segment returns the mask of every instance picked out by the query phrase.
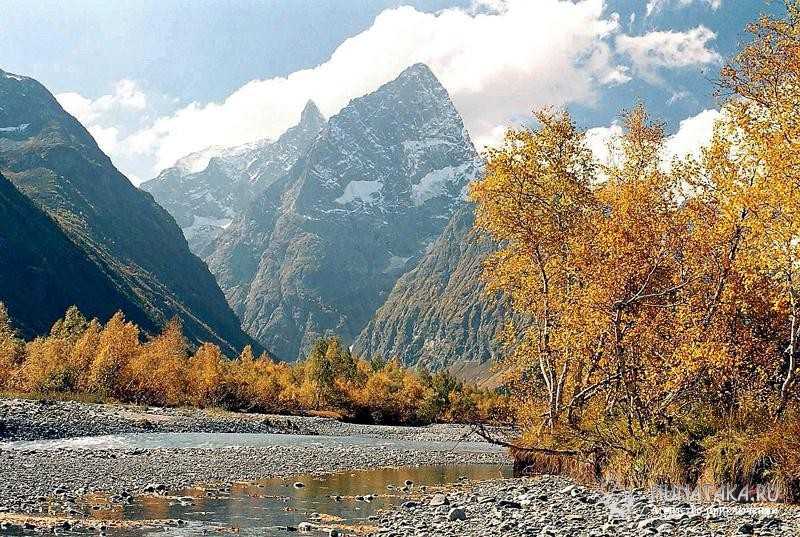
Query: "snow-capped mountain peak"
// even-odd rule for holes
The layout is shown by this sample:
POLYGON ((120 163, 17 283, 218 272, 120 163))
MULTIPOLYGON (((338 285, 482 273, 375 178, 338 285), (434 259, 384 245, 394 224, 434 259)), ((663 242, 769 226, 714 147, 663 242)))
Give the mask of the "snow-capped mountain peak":
POLYGON ((204 149, 185 156, 177 160, 173 166, 186 174, 192 174, 200 172, 206 168, 211 158, 222 155, 228 148, 221 146, 211 146, 204 149))
POLYGON ((174 166, 163 171, 156 178, 141 185, 142 189, 150 192, 162 206, 168 210, 179 223, 193 251, 199 253, 246 207, 248 203, 285 174, 307 149, 324 125, 325 120, 314 103, 309 101, 300 115, 299 122, 276 140, 264 139, 233 147, 212 146, 179 159, 174 166))
MULTIPOLYGON (((481 162, 446 91, 427 66, 418 63, 401 72, 397 78, 365 96, 356 98, 330 119, 302 157, 284 178, 272 184, 222 233, 206 259, 246 330, 279 356, 291 359, 301 355, 315 338, 326 333, 337 333, 349 343, 361 331, 403 272, 412 269, 461 203, 464 187, 477 174, 481 162)), ((305 116, 313 116, 314 107, 307 106, 305 116)))

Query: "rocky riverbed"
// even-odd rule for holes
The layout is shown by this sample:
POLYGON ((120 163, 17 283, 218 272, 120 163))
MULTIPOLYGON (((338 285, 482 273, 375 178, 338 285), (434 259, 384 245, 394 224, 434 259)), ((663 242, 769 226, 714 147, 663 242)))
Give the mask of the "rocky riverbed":
MULTIPOLYGON (((189 409, 168 409, 0 398, 0 441, 45 441, 28 444, 0 444, 0 534, 23 530, 26 523, 32 531, 120 528, 128 522, 103 522, 105 510, 111 513, 150 495, 169 499, 177 492, 200 483, 207 494, 224 499, 234 484, 274 477, 285 477, 290 487, 295 475, 319 475, 350 470, 423 465, 508 464, 506 452, 476 442, 468 427, 441 425, 419 428, 352 425, 325 418, 272 416, 189 409), (137 433, 195 433, 292 434, 274 445, 247 445, 215 447, 130 447, 123 441, 118 448, 91 447, 91 439, 56 443, 45 439, 115 434, 123 440, 145 436, 137 433)), ((706 536, 758 535, 779 537, 800 536, 800 510, 786 506, 697 501, 678 495, 657 494, 651 491, 607 491, 581 486, 559 477, 546 476, 521 479, 465 480, 444 488, 411 486, 398 497, 401 504, 372 517, 361 530, 377 537, 434 536, 484 536, 491 535, 553 537, 646 536, 657 535, 706 536)), ((186 521, 160 520, 156 524, 178 526, 186 521)), ((175 495, 174 502, 186 501, 175 495)))
POLYGON ((0 509, 18 513, 47 514, 80 518, 90 514, 90 507, 82 499, 89 495, 101 495, 110 499, 112 504, 129 502, 135 495, 179 490, 199 483, 212 484, 215 490, 224 490, 237 482, 247 482, 269 477, 303 474, 322 474, 346 470, 431 464, 503 463, 506 455, 496 452, 475 453, 447 451, 427 452, 394 448, 339 445, 311 447, 305 446, 275 446, 259 448, 111 450, 0 450, 0 509))
POLYGON ((376 522, 381 528, 373 533, 374 537, 437 536, 484 537, 489 535, 554 537, 651 536, 746 536, 750 535, 792 537, 800 536, 800 509, 762 504, 736 504, 720 502, 696 503, 678 495, 645 491, 601 491, 576 485, 565 479, 552 476, 541 476, 532 478, 465 483, 403 503, 399 508, 383 513, 376 522))
POLYGON ((98 521, 86 522, 86 517, 98 515, 96 511, 130 503, 140 494, 161 495, 204 483, 222 494, 236 482, 250 482, 270 477, 304 474, 326 474, 345 470, 424 465, 485 464, 508 464, 508 456, 501 449, 492 449, 466 441, 470 431, 466 427, 442 425, 418 428, 353 425, 325 418, 272 416, 191 409, 146 408, 122 405, 100 405, 72 402, 0 399, 0 440, 13 443, 0 444, 0 521, 19 526, 21 520, 40 528, 60 527, 65 520, 73 528, 82 524, 96 527, 98 521), (298 434, 296 445, 283 439, 279 445, 202 448, 130 448, 98 449, 80 441, 54 447, 47 442, 19 445, 20 441, 138 433, 181 433, 298 434), (453 448, 425 449, 424 442, 449 443, 453 448), (20 515, 54 517, 20 519, 20 515), (307 435, 319 435, 319 441, 309 441, 307 435))
POLYGON ((0 398, 0 441, 33 440, 145 432, 268 433, 338 436, 358 435, 378 438, 411 439, 422 441, 447 441, 455 439, 481 440, 468 427, 440 424, 423 427, 407 427, 352 424, 322 417, 272 415, 249 413, 237 413, 211 409, 150 407, 120 404, 93 404, 74 401, 57 401, 11 398, 0 398))

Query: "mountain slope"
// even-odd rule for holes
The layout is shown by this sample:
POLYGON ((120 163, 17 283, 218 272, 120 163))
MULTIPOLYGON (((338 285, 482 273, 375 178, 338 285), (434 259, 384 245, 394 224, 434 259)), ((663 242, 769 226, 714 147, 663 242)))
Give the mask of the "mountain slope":
POLYGON ((138 306, 119 293, 113 283, 101 269, 86 257, 83 251, 70 241, 58 225, 0 174, 0 252, 0 301, 5 303, 15 324, 26 337, 47 332, 55 320, 61 317, 69 306, 76 305, 88 316, 105 320, 118 310, 124 310, 129 318, 147 329, 153 329, 152 323, 138 306))
POLYGON ((496 338, 503 323, 505 313, 501 300, 487 296, 480 278, 483 260, 492 247, 490 242, 475 236, 472 231, 473 217, 472 206, 464 204, 454 215, 441 235, 416 267, 401 277, 385 301, 355 342, 354 349, 364 356, 390 358, 398 357, 408 364, 423 363, 435 369, 445 368, 455 364, 463 367, 468 362, 483 364, 495 357, 499 349, 496 338))
POLYGON ((205 340, 220 344, 228 353, 251 341, 243 332, 210 273, 201 260, 191 254, 180 230, 168 213, 156 204, 150 195, 136 188, 117 170, 80 123, 64 111, 51 94, 35 80, 0 71, 0 171, 22 192, 48 213, 94 264, 107 274, 120 295, 139 306, 154 326, 160 326, 175 315, 180 317, 189 338, 195 341, 205 340))
POLYGON ((326 121, 314 103, 310 101, 302 112, 299 123, 291 128, 276 141, 267 140, 232 148, 212 148, 184 157, 176 165, 161 172, 157 178, 142 184, 140 188, 151 193, 159 204, 173 216, 181 227, 193 252, 197 253, 205 249, 216 237, 250 202, 276 180, 285 174, 306 151, 326 121))
POLYGON ((296 358, 319 336, 333 331, 349 342, 359 334, 402 273, 411 268, 440 233, 462 198, 465 186, 477 173, 480 160, 446 91, 427 67, 418 63, 403 72, 399 77, 371 94, 351 101, 340 113, 332 117, 307 152, 285 177, 268 187, 219 238, 207 260, 245 329, 281 357, 296 358))

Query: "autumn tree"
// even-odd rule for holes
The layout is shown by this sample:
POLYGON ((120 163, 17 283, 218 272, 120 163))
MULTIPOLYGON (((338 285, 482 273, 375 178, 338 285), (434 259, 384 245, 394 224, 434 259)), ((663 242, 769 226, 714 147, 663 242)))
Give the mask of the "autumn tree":
POLYGON ((582 291, 576 264, 580 246, 576 242, 590 234, 589 221, 598 208, 591 187, 595 166, 582 134, 567 114, 544 111, 536 114, 538 129, 509 131, 502 148, 489 151, 485 177, 471 185, 470 194, 476 205, 476 228, 487 233, 503 247, 488 257, 484 271, 489 292, 501 292, 510 298, 516 311, 531 320, 531 327, 522 334, 523 343, 511 357, 523 383, 533 383, 532 389, 542 388, 545 395, 541 412, 548 427, 554 428, 561 419, 568 403, 565 399, 570 379, 576 380, 590 365, 591 355, 576 352, 585 342, 560 336, 565 317, 574 306, 574 294, 582 291))
POLYGON ((16 386, 22 390, 27 392, 44 394, 58 392, 66 392, 71 390, 72 386, 68 365, 66 358, 69 352, 69 348, 65 340, 54 337, 40 337, 27 344, 25 352, 25 360, 19 370, 16 386))
MULTIPOLYGON (((463 388, 463 383, 459 382, 455 377, 446 370, 441 370, 431 374, 426 367, 422 366, 419 373, 419 377, 423 385, 429 389, 429 395, 426 399, 422 401, 420 410, 421 414, 427 416, 432 419, 442 416, 451 405, 451 395, 460 393, 463 388)), ((464 422, 468 422, 465 416, 464 422)))
POLYGON ((217 345, 209 343, 203 343, 188 361, 187 375, 187 395, 190 402, 201 407, 219 405, 223 403, 223 388, 225 381, 225 358, 217 345))
POLYGON ((37 393, 68 392, 75 391, 85 375, 87 362, 73 360, 73 352, 77 341, 81 339, 88 326, 86 319, 76 306, 71 306, 66 312, 64 317, 59 319, 54 323, 48 336, 37 338, 26 346, 24 365, 19 369, 18 387, 24 390, 37 393))
POLYGON ((89 368, 88 383, 90 391, 103 396, 122 396, 130 386, 123 386, 124 372, 128 365, 138 354, 140 345, 139 338, 139 329, 135 324, 127 322, 121 312, 117 312, 105 325, 99 337, 96 354, 89 368))
MULTIPOLYGON (((602 388, 609 399, 608 411, 624 417, 628 436, 657 431, 673 418, 674 401, 684 393, 673 389, 666 376, 680 346, 691 339, 684 330, 691 322, 692 312, 686 308, 686 297, 695 292, 701 272, 688 262, 686 252, 694 237, 688 213, 676 194, 679 188, 677 177, 663 171, 662 153, 665 139, 663 125, 650 119, 641 105, 623 117, 624 133, 620 139, 620 161, 603 169, 608 179, 597 186, 596 195, 601 208, 593 220, 594 233, 583 242, 579 266, 585 286, 574 312, 588 317, 596 327, 588 346, 595 349, 590 369, 599 367, 603 372, 599 381, 588 390, 602 388)), ((581 409, 586 405, 582 395, 574 408, 581 409)))
POLYGON ((507 362, 516 377, 514 386, 527 445, 539 454, 575 457, 634 480, 690 480, 690 466, 704 466, 707 474, 745 484, 767 479, 800 480, 800 465, 785 455, 793 448, 785 439, 796 431, 800 397, 800 302, 800 147, 800 2, 787 2, 788 16, 781 20, 763 18, 751 28, 754 38, 722 73, 723 107, 711 141, 699 156, 664 161, 665 128, 638 106, 623 116, 623 134, 612 141, 613 163, 594 163, 579 132, 566 114, 539 112, 537 128, 511 131, 503 148, 489 152, 486 176, 470 189, 476 205, 476 227, 501 245, 483 269, 488 289, 508 296, 518 319, 531 321, 528 326, 509 325, 507 362))
POLYGON ((87 392, 90 388, 90 381, 89 377, 93 362, 98 352, 103 327, 97 319, 93 319, 87 323, 83 332, 77 339, 71 349, 70 365, 74 373, 75 380, 72 388, 79 392, 87 392))
POLYGON ((158 336, 154 337, 144 345, 126 362, 124 372, 126 389, 132 397, 143 402, 161 405, 176 405, 184 399, 186 361, 188 357, 188 346, 182 331, 182 326, 179 318, 173 318, 158 336))
POLYGON ((425 400, 432 396, 432 390, 424 385, 418 377, 402 366, 398 360, 391 360, 384 367, 367 378, 363 386, 357 393, 354 403, 362 415, 367 414, 370 420, 376 423, 390 423, 409 424, 418 423, 422 415, 421 411, 425 400))
POLYGON ((800 110, 797 105, 800 100, 800 3, 789 0, 785 19, 764 18, 749 27, 754 39, 722 70, 721 87, 729 97, 724 108, 724 120, 718 125, 715 141, 718 148, 709 158, 711 166, 718 171, 710 180, 714 190, 725 189, 746 219, 747 247, 743 253, 749 270, 770 281, 772 307, 783 319, 780 331, 783 348, 778 362, 772 364, 780 377, 780 387, 774 412, 779 416, 784 412, 790 400, 797 398, 800 345, 800 110))
POLYGON ((342 393, 340 382, 352 380, 357 372, 356 363, 352 355, 338 337, 319 339, 313 346, 305 362, 306 378, 306 389, 313 401, 313 405, 318 409, 340 401, 342 393))
POLYGON ((235 360, 228 359, 215 344, 204 343, 192 354, 179 321, 173 319, 157 336, 146 336, 141 343, 139 328, 118 312, 103 326, 95 318, 88 321, 77 308, 71 307, 52 327, 49 334, 26 342, 19 338, 5 309, 0 303, 0 347, 3 351, 3 388, 44 395, 88 394, 95 398, 168 406, 189 404, 201 407, 219 407, 236 411, 283 413, 300 413, 319 410, 333 411, 343 418, 384 423, 429 423, 440 419, 471 420, 476 416, 489 416, 499 399, 490 391, 467 387, 445 372, 429 375, 426 370, 414 372, 395 359, 376 368, 377 360, 368 361, 353 356, 339 338, 325 338, 316 343, 306 360, 295 363, 277 362, 264 353, 256 359, 252 347, 246 346, 235 360))
POLYGON ((66 340, 70 343, 74 343, 83 333, 87 326, 87 320, 77 307, 73 305, 69 307, 65 313, 64 317, 56 321, 51 329, 50 336, 66 340))

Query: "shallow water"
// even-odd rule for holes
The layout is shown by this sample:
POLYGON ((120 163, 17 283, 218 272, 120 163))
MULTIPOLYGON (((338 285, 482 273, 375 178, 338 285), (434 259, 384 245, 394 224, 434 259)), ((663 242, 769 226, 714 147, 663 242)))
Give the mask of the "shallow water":
POLYGON ((181 491, 177 496, 193 498, 189 502, 181 501, 175 496, 170 497, 148 496, 138 498, 134 504, 125 506, 122 511, 100 512, 96 517, 124 520, 180 519, 186 522, 183 527, 110 529, 110 536, 125 536, 162 535, 187 536, 234 533, 240 535, 286 536, 294 533, 287 530, 287 526, 297 527, 303 521, 314 521, 313 514, 320 513, 333 517, 320 525, 325 527, 373 525, 368 517, 385 508, 407 501, 411 494, 400 490, 407 480, 414 481, 414 488, 451 484, 465 478, 472 480, 491 479, 511 476, 511 468, 507 466, 485 465, 456 465, 372 470, 348 472, 319 477, 301 476, 263 480, 252 484, 234 485, 229 492, 223 494, 198 488, 181 491), (370 503, 356 498, 371 494, 377 495, 370 503), (302 482, 305 487, 295 488, 294 482, 302 482))
MULTIPOLYGON (((462 479, 479 480, 511 476, 511 465, 467 465, 430 466, 345 472, 319 477, 308 475, 269 479, 247 484, 237 484, 226 490, 195 488, 183 490, 168 496, 139 496, 132 504, 92 511, 93 518, 120 521, 151 521, 182 520, 181 526, 157 524, 122 528, 109 525, 108 537, 136 537, 162 535, 186 537, 204 535, 289 536, 293 534, 286 527, 296 528, 301 522, 308 521, 326 528, 368 525, 376 525, 368 519, 380 510, 407 501, 421 486, 432 487, 454 483, 462 479), (411 491, 401 491, 407 479, 414 483, 411 491), (320 521, 313 516, 320 513, 328 517, 320 521), (362 497, 376 495, 370 502, 362 497), (295 482, 302 482, 304 487, 294 487, 295 482)), ((236 447, 261 447, 287 445, 317 447, 350 446, 382 446, 398 449, 465 452, 502 451, 499 447, 480 442, 427 442, 405 439, 388 439, 358 436, 323 436, 276 434, 203 433, 134 433, 128 434, 0 443, 0 449, 31 450, 72 449, 76 450, 190 448, 217 449, 236 447)), ((108 502, 102 498, 96 498, 91 502, 102 506, 108 502)), ((60 535, 80 535, 60 530, 60 535)))
POLYGON ((236 447, 260 447, 290 445, 299 446, 382 446, 405 449, 415 449, 433 451, 447 451, 451 450, 475 452, 502 451, 502 448, 483 442, 473 442, 459 441, 439 442, 419 441, 404 439, 389 439, 361 436, 329 436, 282 434, 224 433, 131 433, 126 434, 29 441, 0 442, 0 449, 39 450, 70 449, 85 449, 89 450, 112 449, 201 448, 210 449, 236 447))

